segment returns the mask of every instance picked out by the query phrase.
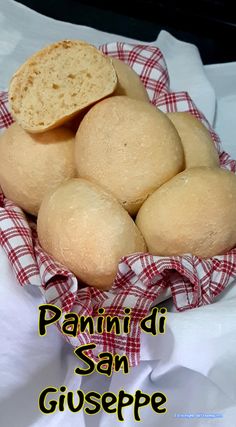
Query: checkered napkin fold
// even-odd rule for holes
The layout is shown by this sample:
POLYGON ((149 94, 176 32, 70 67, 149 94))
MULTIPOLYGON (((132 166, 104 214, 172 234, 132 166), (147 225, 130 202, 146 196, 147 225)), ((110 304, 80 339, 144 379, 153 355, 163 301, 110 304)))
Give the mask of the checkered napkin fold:
MULTIPOLYGON (((125 315, 124 310, 125 306, 131 308, 131 325, 129 334, 117 335, 113 332, 95 333, 91 335, 87 332, 79 333, 76 338, 65 337, 75 347, 90 343, 96 344, 96 349, 90 352, 90 356, 96 360, 99 353, 103 351, 107 351, 113 354, 127 354, 131 367, 139 364, 140 350, 140 320, 147 315, 151 306, 159 294, 169 286, 177 310, 182 311, 211 303, 233 280, 236 275, 236 248, 224 255, 203 260, 191 255, 168 257, 151 256, 150 254, 135 254, 122 258, 120 261, 116 278, 111 291, 103 291, 82 285, 71 272, 54 260, 43 251, 38 242, 35 225, 27 220, 21 209, 8 200, 0 192, 0 243, 8 256, 20 285, 24 286, 29 284, 39 286, 43 294, 45 302, 57 305, 64 312, 72 311, 80 315, 97 317, 99 308, 105 309, 104 315, 119 316, 121 320, 125 315)), ((170 93, 168 71, 163 56, 159 49, 153 46, 112 43, 100 47, 105 54, 121 59, 131 66, 140 76, 148 92, 152 104, 165 112, 182 111, 189 111, 206 125, 219 152, 221 167, 228 169, 236 173, 236 162, 226 153, 222 149, 220 140, 208 123, 202 113, 198 111, 192 100, 186 92, 170 93)), ((7 93, 0 93, 0 128, 7 127, 13 122, 7 106, 7 93)))

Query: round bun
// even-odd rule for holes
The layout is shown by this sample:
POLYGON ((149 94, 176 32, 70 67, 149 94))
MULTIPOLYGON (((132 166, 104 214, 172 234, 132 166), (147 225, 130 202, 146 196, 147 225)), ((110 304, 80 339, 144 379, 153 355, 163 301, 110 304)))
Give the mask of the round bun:
POLYGON ((0 136, 0 184, 6 197, 10 199, 27 212, 36 216, 43 197, 47 191, 54 188, 64 181, 76 176, 74 160, 74 135, 70 130, 63 127, 46 132, 42 134, 31 134, 22 129, 17 123, 14 123, 0 136))
POLYGON ((97 186, 85 180, 79 179, 73 179, 63 184, 45 197, 40 208, 37 226, 39 241, 43 249, 64 265, 86 284, 103 289, 107 289, 111 287, 116 275, 118 264, 121 257, 132 253, 145 251, 146 247, 140 232, 131 218, 114 197, 97 186))
POLYGON ((175 177, 156 191, 145 201, 136 218, 136 223, 144 237, 150 254, 168 256, 189 253, 203 258, 223 254, 235 246, 236 242, 236 176, 231 172, 218 168, 200 167, 186 170, 175 177))
POLYGON ((110 58, 104 55, 95 47, 83 41, 77 40, 65 40, 52 44, 37 52, 24 63, 13 76, 10 83, 9 92, 9 101, 12 114, 18 123, 26 130, 32 132, 41 132, 59 126, 71 118, 86 107, 111 94, 115 89, 117 82, 116 74, 110 58))
POLYGON ((131 214, 135 214, 149 194, 182 170, 184 166, 182 146, 177 131, 166 115, 147 102, 137 101, 124 96, 114 96, 100 102, 91 108, 82 121, 76 135, 76 165, 79 176, 92 181, 110 191, 131 214))
POLYGON ((112 58, 112 63, 115 69, 117 76, 118 83, 114 93, 114 95, 124 95, 130 97, 130 98, 149 102, 149 98, 146 90, 138 74, 128 65, 122 61, 116 58, 112 58))
POLYGON ((170 120, 172 121, 178 132, 182 142, 184 151, 186 168, 199 167, 197 166, 215 167, 219 167, 219 158, 217 150, 214 144, 209 131, 207 129, 198 119, 191 114, 187 112, 174 112, 167 114, 170 120))

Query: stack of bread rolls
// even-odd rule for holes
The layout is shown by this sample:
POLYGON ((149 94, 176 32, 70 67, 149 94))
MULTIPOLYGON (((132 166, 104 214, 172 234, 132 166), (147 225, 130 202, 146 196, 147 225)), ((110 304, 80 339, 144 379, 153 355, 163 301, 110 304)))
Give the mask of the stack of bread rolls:
POLYGON ((112 286, 121 257, 134 253, 147 251, 154 255, 181 255, 187 253, 201 257, 209 257, 222 254, 234 247, 236 243, 236 175, 220 168, 218 154, 208 131, 201 122, 188 113, 173 113, 165 114, 150 104, 147 92, 139 77, 127 64, 104 55, 97 49, 86 42, 65 40, 51 45, 36 53, 21 66, 11 79, 9 90, 9 102, 15 123, 8 128, 0 138, 0 184, 5 195, 13 201, 27 213, 37 216, 37 228, 39 241, 43 249, 69 269, 86 284, 108 290, 112 286))

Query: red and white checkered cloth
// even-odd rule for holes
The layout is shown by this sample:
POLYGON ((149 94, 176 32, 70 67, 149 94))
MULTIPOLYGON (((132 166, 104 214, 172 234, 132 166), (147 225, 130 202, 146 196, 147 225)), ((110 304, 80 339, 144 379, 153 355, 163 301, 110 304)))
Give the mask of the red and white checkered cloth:
MULTIPOLYGON (((92 342, 96 344, 96 349, 89 354, 96 360, 98 354, 102 351, 127 355, 131 366, 137 365, 139 361, 140 349, 140 332, 139 321, 148 314, 151 305, 156 298, 166 287, 170 287, 175 307, 180 311, 211 303, 233 280, 236 276, 236 248, 225 255, 203 260, 191 255, 170 257, 164 257, 152 256, 148 254, 126 256, 120 262, 116 278, 112 290, 104 291, 81 285, 74 275, 64 267, 55 261, 42 250, 38 242, 35 224, 29 222, 21 210, 0 193, 0 243, 6 252, 14 270, 19 283, 23 286, 30 284, 40 286, 46 302, 59 306, 65 312, 72 311, 81 315, 97 317, 99 308, 103 307, 106 314, 123 318, 125 306, 131 308, 131 326, 129 334, 117 335, 105 332, 98 334, 81 333, 75 338, 66 338, 73 346, 77 346, 92 342)), ((167 68, 162 54, 158 48, 151 46, 116 43, 101 46, 102 51, 106 54, 119 58, 129 64, 140 76, 149 94, 151 102, 163 111, 189 111, 204 123, 210 131, 214 142, 220 154, 221 167, 228 169, 236 173, 236 162, 226 153, 222 151, 220 140, 186 92, 169 93, 169 81, 167 68)), ((7 106, 7 93, 1 92, 0 97, 0 128, 6 128, 13 122, 7 106)))

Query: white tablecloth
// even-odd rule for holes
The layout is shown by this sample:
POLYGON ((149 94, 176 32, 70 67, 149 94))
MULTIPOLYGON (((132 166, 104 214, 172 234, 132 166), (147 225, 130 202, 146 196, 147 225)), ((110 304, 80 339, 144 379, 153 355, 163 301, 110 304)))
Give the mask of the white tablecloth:
MULTIPOLYGON (((236 425, 236 290, 234 284, 212 305, 182 313, 175 313, 171 301, 166 302, 169 309, 166 334, 153 337, 143 333, 141 340, 141 362, 139 367, 133 368, 126 376, 121 373, 114 374, 111 379, 98 374, 81 377, 73 373, 78 362, 71 348, 54 327, 49 328, 47 336, 38 337, 38 305, 43 302, 37 288, 23 289, 18 285, 5 254, 0 247, 0 427, 63 427, 78 426, 82 427, 119 425, 115 415, 101 412, 96 416, 85 416, 83 412, 74 415, 69 410, 48 415, 41 414, 38 408, 38 397, 41 390, 50 385, 56 386, 65 385, 71 390, 82 389, 102 392, 110 390, 117 394, 121 387, 132 394, 139 388, 149 395, 158 390, 167 394, 167 415, 157 415, 149 407, 141 409, 141 425, 152 427, 192 426, 196 427, 215 426, 232 427, 236 425), (194 418, 190 419, 174 418, 177 413, 208 414, 220 413, 223 418, 194 418)), ((164 31, 151 43, 161 48, 167 62, 172 90, 187 90, 221 137, 225 150, 236 158, 236 63, 212 65, 203 67, 196 47, 175 39, 164 31)), ((47 43, 64 38, 75 38, 84 39, 96 45, 112 41, 138 42, 120 36, 108 34, 89 28, 56 21, 42 16, 11 0, 0 0, 0 89, 7 88, 9 79, 17 67, 32 53, 47 43)), ((137 424, 133 421, 132 408, 124 411, 125 421, 124 425, 130 427, 137 424)))

